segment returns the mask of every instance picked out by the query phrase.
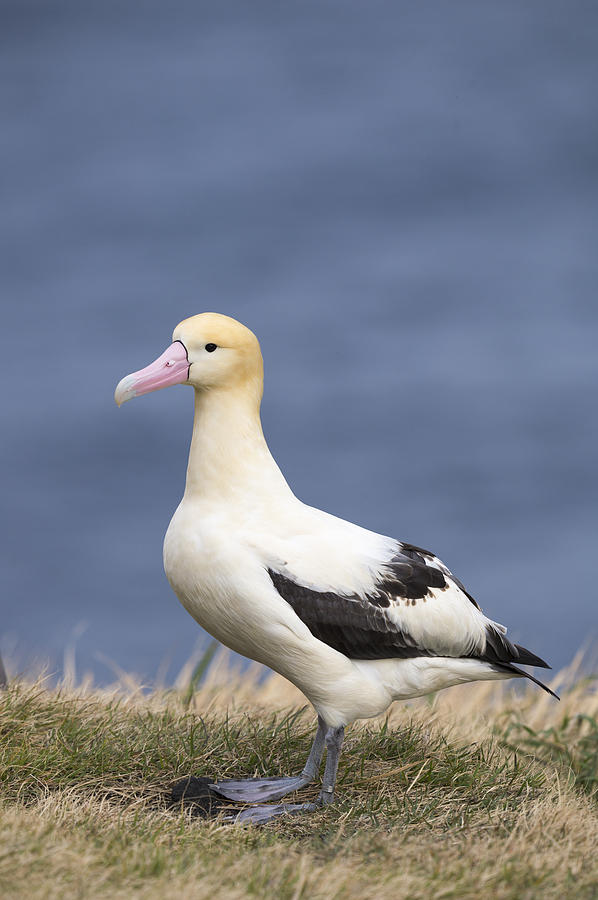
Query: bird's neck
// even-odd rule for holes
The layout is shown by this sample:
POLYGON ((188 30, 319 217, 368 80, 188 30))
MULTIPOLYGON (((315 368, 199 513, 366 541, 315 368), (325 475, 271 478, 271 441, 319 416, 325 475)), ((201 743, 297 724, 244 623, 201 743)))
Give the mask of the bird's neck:
POLYGON ((267 495, 293 495, 270 452, 263 434, 259 412, 261 391, 212 389, 203 391, 195 390, 195 405, 193 431, 187 471, 185 497, 218 500, 234 497, 237 502, 244 496, 248 498, 267 495))

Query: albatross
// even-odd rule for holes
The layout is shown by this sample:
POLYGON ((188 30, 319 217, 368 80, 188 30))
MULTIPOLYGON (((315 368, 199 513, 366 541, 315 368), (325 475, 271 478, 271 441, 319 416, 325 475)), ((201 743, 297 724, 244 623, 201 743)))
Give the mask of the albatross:
POLYGON ((507 638, 505 627, 489 619, 458 578, 430 551, 368 530, 301 502, 292 492, 267 446, 259 417, 263 388, 263 361, 259 343, 253 332, 236 320, 218 313, 203 313, 184 320, 174 330, 171 346, 148 366, 121 379, 114 394, 117 404, 170 385, 185 384, 195 388, 194 422, 183 498, 174 514, 164 540, 164 569, 176 596, 199 625, 227 647, 278 672, 300 689, 317 712, 318 729, 304 769, 297 776, 222 780, 210 786, 218 795, 247 805, 237 816, 237 821, 262 823, 282 814, 313 810, 332 802, 345 727, 356 720, 380 715, 396 700, 405 700, 465 682, 526 677, 553 695, 553 691, 519 666, 551 667, 538 656, 507 638), (319 798, 313 803, 272 803, 317 779, 325 750, 326 760, 319 798))

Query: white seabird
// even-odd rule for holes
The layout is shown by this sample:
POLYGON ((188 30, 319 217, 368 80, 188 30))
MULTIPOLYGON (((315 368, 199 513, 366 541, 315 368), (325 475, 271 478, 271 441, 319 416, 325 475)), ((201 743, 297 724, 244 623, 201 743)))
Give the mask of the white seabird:
MULTIPOLYGON (((122 379, 114 392, 117 404, 172 384, 185 383, 195 388, 195 414, 184 496, 171 521, 164 542, 164 567, 170 584, 185 608, 206 631, 232 650, 268 666, 296 685, 313 705, 318 716, 318 730, 306 765, 300 776, 223 781, 211 786, 223 797, 247 803, 278 799, 317 778, 325 747, 327 759, 318 805, 332 801, 345 726, 357 719, 378 716, 394 701, 412 698, 467 681, 526 677, 553 693, 518 665, 548 666, 540 657, 506 639, 506 628, 488 619, 461 583, 433 553, 365 529, 302 503, 292 492, 266 445, 260 419, 264 367, 258 340, 250 330, 232 318, 208 312, 182 321, 174 331, 172 345, 151 365, 122 379)), ((315 808, 316 804, 278 804, 252 807, 238 815, 241 821, 265 822, 277 814, 315 808)))

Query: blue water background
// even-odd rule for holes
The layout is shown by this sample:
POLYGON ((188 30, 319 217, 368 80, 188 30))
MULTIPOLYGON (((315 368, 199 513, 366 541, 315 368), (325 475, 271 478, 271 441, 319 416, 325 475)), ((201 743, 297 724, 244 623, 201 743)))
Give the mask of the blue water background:
POLYGON ((57 672, 75 632, 78 672, 92 671, 100 683, 114 678, 106 657, 151 681, 165 659, 172 679, 201 633, 170 591, 160 561, 163 534, 182 493, 192 414, 192 391, 178 386, 116 409, 112 395, 117 380, 160 355, 179 319, 211 309, 239 317, 259 335, 267 365, 263 423, 273 453, 300 498, 372 529, 433 549, 458 574, 485 609, 518 639, 559 667, 586 641, 598 638, 597 618, 598 150, 598 5, 583 1, 422 2, 161 2, 4 0, 0 5, 2 398, 0 648, 22 670, 43 656, 57 672))

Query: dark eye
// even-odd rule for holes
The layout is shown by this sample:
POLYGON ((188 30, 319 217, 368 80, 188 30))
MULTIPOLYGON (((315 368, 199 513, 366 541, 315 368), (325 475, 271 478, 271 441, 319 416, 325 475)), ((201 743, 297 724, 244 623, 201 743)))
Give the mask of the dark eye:
POLYGON ((213 352, 217 349, 217 345, 214 343, 209 343, 205 345, 205 350, 210 353, 213 352))

